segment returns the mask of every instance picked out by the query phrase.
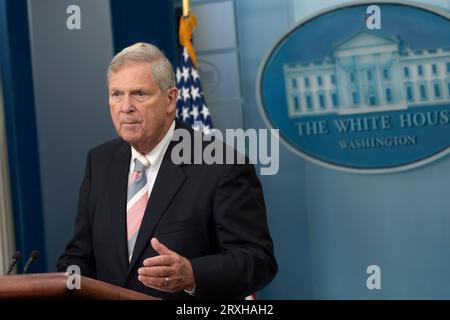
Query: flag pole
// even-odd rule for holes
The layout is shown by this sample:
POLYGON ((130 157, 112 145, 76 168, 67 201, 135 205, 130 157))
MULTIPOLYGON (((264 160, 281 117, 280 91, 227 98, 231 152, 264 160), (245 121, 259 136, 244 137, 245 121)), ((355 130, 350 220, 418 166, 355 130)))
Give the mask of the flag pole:
POLYGON ((183 17, 185 17, 185 18, 189 16, 189 0, 183 0, 183 17))

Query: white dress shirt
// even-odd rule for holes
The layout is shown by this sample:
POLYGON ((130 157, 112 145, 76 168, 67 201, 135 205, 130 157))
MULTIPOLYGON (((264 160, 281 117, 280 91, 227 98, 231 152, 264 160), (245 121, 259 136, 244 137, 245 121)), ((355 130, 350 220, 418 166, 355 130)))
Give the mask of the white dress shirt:
MULTIPOLYGON (((172 138, 175 126, 175 122, 174 120, 168 131, 161 141, 148 153, 147 152, 146 157, 150 164, 146 169, 145 173, 147 178, 148 196, 150 196, 153 187, 160 167, 166 151, 172 138)), ((133 147, 131 147, 131 153, 130 168, 129 175, 133 172, 135 165, 134 160, 142 155, 133 147)))
MULTIPOLYGON (((148 192, 148 196, 150 196, 153 187, 161 164, 164 157, 166 151, 173 135, 175 127, 175 122, 174 120, 168 131, 164 137, 153 150, 146 154, 147 159, 150 163, 149 167, 146 168, 146 172, 148 192)), ((131 153, 130 168, 129 175, 133 172, 135 165, 133 161, 141 155, 137 150, 131 147, 131 153)), ((183 290, 191 295, 195 295, 195 284, 193 290, 183 290)))

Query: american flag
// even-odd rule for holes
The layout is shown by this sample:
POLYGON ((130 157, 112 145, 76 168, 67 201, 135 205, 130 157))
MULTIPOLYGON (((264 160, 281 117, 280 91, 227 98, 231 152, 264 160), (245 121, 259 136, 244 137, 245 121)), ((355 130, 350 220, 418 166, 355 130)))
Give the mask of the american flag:
MULTIPOLYGON (((177 117, 183 121, 188 126, 196 130, 202 129, 204 134, 210 134, 213 125, 209 110, 206 104, 198 72, 185 46, 186 45, 190 47, 191 53, 195 56, 191 40, 193 30, 196 25, 196 19, 194 14, 190 13, 186 20, 183 16, 180 22, 180 29, 179 33, 181 49, 180 54, 179 64, 176 70, 176 81, 179 92, 177 103, 177 117)), ((248 300, 256 300, 256 294, 255 293, 245 298, 248 300)))
POLYGON ((182 46, 179 65, 176 70, 176 80, 179 93, 177 104, 177 117, 183 121, 188 126, 196 130, 202 129, 205 134, 209 134, 213 126, 209 110, 206 104, 198 72, 193 63, 185 47, 182 46))

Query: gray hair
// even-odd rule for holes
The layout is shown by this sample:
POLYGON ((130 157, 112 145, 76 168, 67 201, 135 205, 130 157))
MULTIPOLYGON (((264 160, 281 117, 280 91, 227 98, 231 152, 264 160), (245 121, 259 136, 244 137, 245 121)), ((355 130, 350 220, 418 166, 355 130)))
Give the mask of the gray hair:
POLYGON ((175 78, 173 69, 171 63, 163 53, 163 52, 153 45, 146 43, 140 42, 124 49, 116 55, 113 58, 108 68, 107 75, 108 83, 109 85, 109 79, 112 72, 116 72, 125 64, 131 62, 144 62, 151 63, 151 70, 153 78, 165 95, 168 88, 175 87, 175 78))

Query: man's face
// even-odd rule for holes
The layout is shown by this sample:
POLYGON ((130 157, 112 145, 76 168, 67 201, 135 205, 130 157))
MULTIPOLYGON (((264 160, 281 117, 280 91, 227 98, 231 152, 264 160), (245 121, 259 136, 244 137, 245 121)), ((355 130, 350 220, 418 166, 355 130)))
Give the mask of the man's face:
POLYGON ((142 62, 124 64, 117 71, 110 74, 109 83, 109 102, 112 119, 115 127, 119 135, 141 153, 144 154, 152 150, 163 137, 174 119, 177 96, 178 93, 176 88, 169 88, 165 94, 153 79, 151 71, 151 64, 142 62))

